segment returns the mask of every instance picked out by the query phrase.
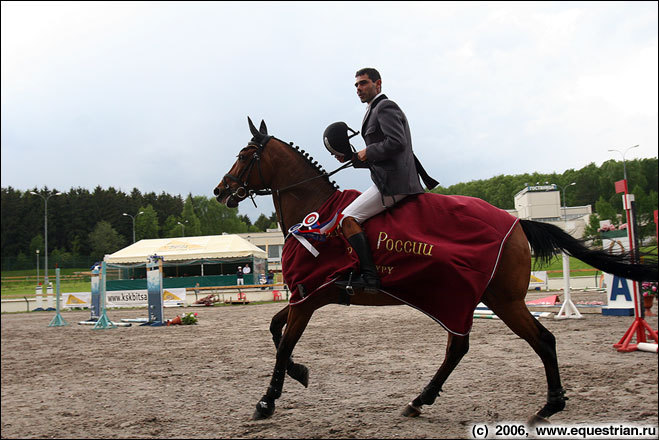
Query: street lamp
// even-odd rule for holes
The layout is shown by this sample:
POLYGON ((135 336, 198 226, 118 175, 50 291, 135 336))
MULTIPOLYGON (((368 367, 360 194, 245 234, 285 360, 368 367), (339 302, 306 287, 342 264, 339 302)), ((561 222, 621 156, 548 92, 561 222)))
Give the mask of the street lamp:
POLYGON ((36 249, 37 267, 37 282, 38 284, 39 276, 39 256, 40 250, 38 249, 36 249))
POLYGON ((63 195, 63 193, 57 192, 51 193, 45 197, 41 194, 34 191, 30 191, 30 194, 37 195, 43 199, 45 203, 44 221, 45 249, 45 266, 44 287, 48 287, 48 240, 47 217, 47 203, 48 199, 54 195, 58 196, 63 195))
POLYGON ((569 184, 564 186, 558 186, 561 188, 563 195, 563 213, 564 221, 568 220, 567 219, 566 202, 566 190, 568 187, 576 185, 576 182, 573 182, 569 184))
POLYGON ((619 150, 615 149, 610 149, 607 151, 612 152, 618 152, 622 154, 623 162, 623 167, 624 179, 626 183, 627 181, 626 169, 625 156, 626 152, 633 148, 639 147, 639 145, 636 145, 628 148, 623 152, 619 150))
POLYGON ((135 220, 137 216, 144 213, 143 211, 139 211, 135 216, 129 215, 131 214, 123 213, 122 215, 131 217, 133 225, 133 242, 134 244, 136 240, 135 235, 135 220))
MULTIPOLYGON (((184 235, 185 237, 185 225, 179 221, 178 223, 177 221, 178 224, 182 226, 183 237, 184 235)), ((185 223, 187 223, 187 220, 185 220, 185 223)))

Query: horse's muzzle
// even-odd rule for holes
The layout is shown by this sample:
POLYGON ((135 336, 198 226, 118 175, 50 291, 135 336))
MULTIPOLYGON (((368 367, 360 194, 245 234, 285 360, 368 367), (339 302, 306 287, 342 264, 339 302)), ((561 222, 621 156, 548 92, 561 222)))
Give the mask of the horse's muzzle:
POLYGON ((215 187, 213 191, 217 201, 222 204, 227 204, 227 200, 231 194, 231 189, 227 187, 223 187, 222 183, 215 187))
POLYGON ((242 186, 234 190, 230 187, 226 187, 222 188, 223 184, 222 183, 214 188, 214 193, 217 201, 225 205, 230 208, 235 208, 247 195, 246 191, 242 186))

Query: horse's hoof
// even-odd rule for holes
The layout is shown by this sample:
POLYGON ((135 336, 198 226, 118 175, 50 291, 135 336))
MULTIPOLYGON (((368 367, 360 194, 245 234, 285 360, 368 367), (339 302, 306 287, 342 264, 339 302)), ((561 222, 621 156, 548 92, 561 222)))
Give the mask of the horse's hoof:
POLYGON ((299 382, 306 388, 308 387, 309 373, 309 369, 302 364, 294 364, 288 371, 289 376, 299 382))
POLYGON ((401 413, 402 416, 407 417, 418 417, 421 413, 421 408, 419 408, 409 403, 401 413))
POLYGON ((543 425, 550 424, 550 421, 546 418, 542 417, 537 414, 535 414, 527 421, 527 425, 530 426, 543 425))
POLYGON ((252 417, 252 420, 261 420, 269 418, 273 414, 275 409, 274 402, 270 404, 266 400, 262 400, 257 403, 255 412, 252 417))

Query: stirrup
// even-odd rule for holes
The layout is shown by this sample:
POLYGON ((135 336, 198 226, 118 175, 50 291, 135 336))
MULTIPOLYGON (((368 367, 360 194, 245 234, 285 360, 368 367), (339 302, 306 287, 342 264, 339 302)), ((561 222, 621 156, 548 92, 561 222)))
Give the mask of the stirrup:
POLYGON ((354 295, 354 289, 363 289, 365 293, 380 293, 380 285, 379 281, 376 285, 369 284, 364 278, 363 274, 359 274, 356 276, 354 276, 354 272, 350 272, 350 274, 347 281, 336 281, 335 284, 339 287, 345 289, 349 295, 354 295))
POLYGON ((350 273, 347 281, 339 280, 341 281, 336 281, 335 284, 339 287, 344 289, 347 293, 347 294, 351 296, 354 295, 354 289, 352 284, 353 272, 351 271, 350 273))

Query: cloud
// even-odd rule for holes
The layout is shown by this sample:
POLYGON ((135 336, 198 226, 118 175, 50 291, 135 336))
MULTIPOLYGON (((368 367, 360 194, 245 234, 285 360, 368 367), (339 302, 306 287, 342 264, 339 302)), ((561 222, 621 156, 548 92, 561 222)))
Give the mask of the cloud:
MULTIPOLYGON (((464 181, 528 172, 558 172, 616 158, 606 149, 641 144, 632 157, 657 157, 657 12, 655 4, 624 2, 469 3, 453 2, 385 2, 375 7, 371 2, 212 2, 118 3, 2 2, 2 185, 23 189, 38 187, 107 187, 208 196, 250 137, 245 117, 266 121, 272 134, 309 150, 328 171, 339 166, 323 149, 320 137, 327 124, 341 120, 358 130, 364 110, 353 89, 354 71, 369 65, 381 70, 385 92, 401 106, 410 120, 415 150, 429 172, 445 186, 464 181)), ((342 188, 366 189, 371 183, 366 171, 350 169, 335 176, 342 188)), ((270 199, 260 198, 259 209, 240 206, 253 217, 273 210, 270 199)), ((355 146, 363 147, 363 141, 355 137, 355 146)))

